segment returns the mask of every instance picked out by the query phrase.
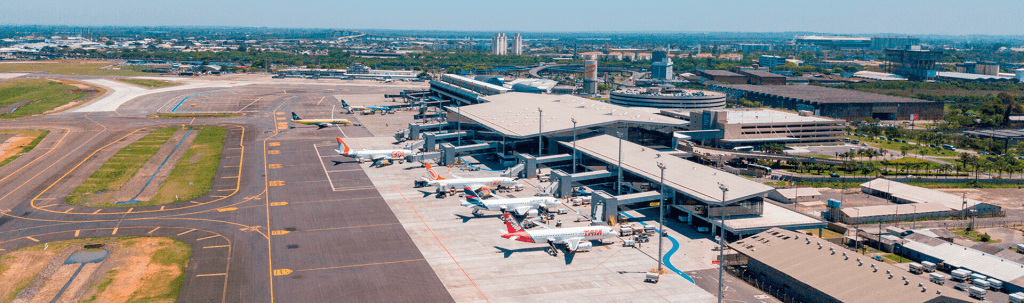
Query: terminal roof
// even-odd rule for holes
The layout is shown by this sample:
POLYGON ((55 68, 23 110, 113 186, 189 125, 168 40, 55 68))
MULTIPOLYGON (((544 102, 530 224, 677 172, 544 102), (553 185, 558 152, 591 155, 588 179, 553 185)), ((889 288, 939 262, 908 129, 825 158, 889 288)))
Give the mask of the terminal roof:
POLYGON ((949 290, 936 295, 936 290, 947 290, 929 282, 927 278, 911 274, 904 270, 886 263, 872 260, 867 257, 825 240, 778 228, 774 228, 748 238, 731 243, 730 246, 738 252, 814 289, 841 302, 855 303, 898 302, 948 302, 949 298, 965 301, 970 300, 964 294, 949 290), (918 283, 925 285, 929 289, 923 292, 918 283), (886 271, 893 273, 894 277, 890 279, 886 271), (907 279, 908 284, 903 281, 903 276, 907 279), (879 270, 874 270, 873 265, 879 270))
MULTIPOLYGON (((938 203, 952 210, 962 210, 964 201, 964 197, 931 189, 910 185, 882 178, 878 178, 860 185, 862 187, 889 194, 894 197, 904 200, 916 203, 938 203)), ((971 208, 983 202, 977 200, 966 198, 967 203, 966 208, 971 208)))
POLYGON ((745 91, 770 95, 787 98, 797 99, 815 103, 932 103, 933 101, 886 95, 862 92, 853 90, 824 87, 808 85, 720 85, 723 87, 745 91))
MULTIPOLYGON (((667 167, 664 172, 665 185, 693 198, 709 204, 720 204, 722 200, 722 191, 719 187, 719 183, 724 184, 729 187, 725 198, 729 202, 742 200, 755 196, 762 196, 773 189, 772 187, 738 176, 670 155, 666 152, 662 152, 623 140, 622 145, 622 165, 624 170, 644 177, 650 180, 660 180, 661 172, 656 163, 661 162, 667 167)), ((618 162, 618 149, 619 139, 608 134, 576 141, 576 146, 579 151, 607 163, 614 165, 618 162)), ((561 142, 566 146, 571 148, 573 142, 561 142)))
MULTIPOLYGON (((578 121, 576 127, 583 128, 606 125, 621 122, 647 125, 676 127, 686 125, 686 121, 654 114, 649 111, 615 105, 570 95, 551 95, 512 92, 480 98, 488 102, 463 107, 460 114, 490 129, 515 138, 524 138, 537 136, 540 130, 547 134, 569 131, 573 128, 572 118, 578 121), (539 108, 543 110, 543 129, 539 130, 539 108)), ((450 107, 449 111, 456 112, 457 110, 450 107)))
POLYGON ((909 241, 903 244, 907 248, 916 251, 924 255, 933 257, 954 268, 963 268, 989 277, 1007 283, 1012 283, 1018 285, 1024 285, 1024 265, 990 254, 970 248, 955 244, 943 241, 942 244, 932 245, 915 241, 909 241))

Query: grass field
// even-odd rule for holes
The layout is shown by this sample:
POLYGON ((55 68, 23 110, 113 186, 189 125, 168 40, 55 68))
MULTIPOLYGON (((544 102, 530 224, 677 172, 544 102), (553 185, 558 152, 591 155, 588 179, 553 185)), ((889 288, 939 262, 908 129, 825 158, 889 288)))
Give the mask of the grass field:
MULTIPOLYGON (((72 192, 66 199, 67 203, 72 205, 87 202, 92 194, 120 189, 123 184, 132 178, 143 165, 158 152, 160 148, 173 134, 178 128, 164 128, 155 131, 121 149, 72 192)), ((115 206, 113 202, 101 202, 101 206, 115 206)))
POLYGON ((27 145, 20 147, 13 147, 18 149, 13 156, 7 157, 6 159, 0 160, 0 167, 1 167, 13 161, 18 158, 22 155, 27 153, 34 149, 48 134, 50 130, 0 130, 0 133, 17 133, 26 136, 35 136, 35 138, 27 145))
POLYGON ((153 88, 158 88, 175 86, 180 85, 180 83, 167 81, 158 80, 142 79, 117 79, 119 81, 136 85, 144 87, 153 88))
POLYGON ((85 244, 103 244, 111 253, 105 263, 114 267, 101 273, 97 272, 98 279, 85 287, 78 302, 102 302, 107 301, 136 302, 175 302, 180 294, 187 264, 191 256, 191 249, 186 243, 168 237, 112 237, 110 238, 89 238, 43 243, 8 252, 0 258, 0 277, 10 280, 0 282, 4 287, 0 289, 0 302, 10 302, 36 277, 50 261, 67 248, 78 246, 74 251, 86 251, 80 248, 85 244), (139 270, 143 270, 138 281, 124 281, 139 275, 139 270), (22 269, 21 271, 11 271, 12 267, 22 269), (132 259, 135 255, 142 258, 132 259))
POLYGON ((883 254, 882 257, 896 263, 906 263, 912 261, 910 260, 894 254, 883 254))
POLYGON ((823 239, 841 238, 844 236, 843 235, 833 231, 826 229, 821 229, 821 233, 819 236, 818 229, 808 229, 806 230, 802 230, 802 232, 816 236, 823 239))
POLYGON ((879 147, 899 152, 904 147, 912 148, 912 150, 908 151, 908 154, 914 154, 945 157, 958 157, 960 153, 953 151, 943 149, 904 143, 865 137, 849 136, 847 135, 848 138, 865 142, 874 147, 879 147))
POLYGON ((968 230, 961 228, 956 229, 949 229, 953 232, 958 235, 965 237, 975 242, 984 243, 998 243, 1002 240, 992 238, 986 233, 980 233, 975 230, 968 230))
POLYGON ((44 113, 88 95, 89 91, 77 88, 77 87, 43 79, 25 79, 0 82, 0 119, 11 119, 44 113))
POLYGON ((168 177, 161 185, 157 193, 151 200, 135 204, 134 206, 167 204, 196 198, 208 192, 212 185, 221 158, 226 130, 221 127, 201 127, 197 136, 190 147, 179 161, 168 177))
POLYGON ((31 63, 10 63, 0 64, 0 72, 44 72, 53 74, 76 75, 101 75, 124 76, 138 76, 151 75, 153 74, 128 69, 114 70, 113 69, 100 69, 113 63, 103 62, 53 61, 38 61, 31 63))
POLYGON ((227 117, 232 117, 237 116, 240 114, 232 113, 160 113, 156 114, 150 115, 150 117, 166 118, 204 118, 227 117))

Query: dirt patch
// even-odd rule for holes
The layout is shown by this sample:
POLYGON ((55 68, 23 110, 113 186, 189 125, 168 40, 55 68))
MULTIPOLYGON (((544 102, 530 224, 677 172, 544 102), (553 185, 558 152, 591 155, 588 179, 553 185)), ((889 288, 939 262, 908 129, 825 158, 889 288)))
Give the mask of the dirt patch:
POLYGON ((86 95, 78 99, 57 107, 42 114, 47 114, 59 112, 79 105, 92 100, 95 98, 104 94, 105 90, 96 87, 81 83, 72 81, 65 81, 53 79, 48 79, 48 80, 79 88, 68 91, 72 93, 86 93, 86 95))
POLYGON ((82 245, 101 243, 110 253, 104 261, 85 265, 57 302, 175 302, 185 265, 165 262, 166 258, 179 261, 184 257, 185 263, 190 255, 188 245, 170 238, 157 237, 113 238, 68 240, 38 245, 17 250, 0 257, 0 302, 50 302, 80 265, 76 264, 63 265, 64 261, 72 254, 84 250, 82 245), (178 287, 172 291, 167 290, 178 287))
POLYGON ((18 135, 7 139, 0 144, 0 163, 7 159, 21 152, 23 148, 21 148, 28 145, 36 138, 29 136, 22 136, 18 135))

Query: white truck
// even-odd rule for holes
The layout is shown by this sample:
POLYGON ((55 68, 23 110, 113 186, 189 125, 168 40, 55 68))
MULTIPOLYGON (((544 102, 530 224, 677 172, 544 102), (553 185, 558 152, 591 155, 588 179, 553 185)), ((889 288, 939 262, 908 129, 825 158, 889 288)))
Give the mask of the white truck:
POLYGON ((945 277, 944 275, 937 273, 932 273, 928 276, 930 277, 930 281, 936 284, 940 285, 944 285, 945 277))
POLYGON ((951 280, 959 282, 963 282, 970 278, 972 272, 968 270, 962 269, 957 269, 952 271, 951 272, 951 277, 950 275, 951 280))
POLYGON ((990 289, 997 292, 1001 291, 1003 287, 1003 283, 1000 281, 993 278, 990 278, 986 281, 990 284, 990 289))
POLYGON ((987 280, 973 280, 972 282, 972 286, 973 285, 976 287, 987 290, 990 289, 991 285, 989 284, 987 280))
POLYGON ((915 263, 909 263, 909 271, 914 274, 919 274, 923 273, 923 267, 921 264, 915 263))
POLYGON ((1010 294, 1009 297, 1009 302, 1012 303, 1024 303, 1024 292, 1017 292, 1019 293, 1010 294))
POLYGON ((985 297, 987 293, 987 291, 983 289, 973 286, 969 288, 969 293, 970 297, 971 297, 983 300, 985 297))
POLYGON ((936 271, 936 264, 928 261, 922 261, 921 264, 925 272, 927 272, 931 273, 936 271))

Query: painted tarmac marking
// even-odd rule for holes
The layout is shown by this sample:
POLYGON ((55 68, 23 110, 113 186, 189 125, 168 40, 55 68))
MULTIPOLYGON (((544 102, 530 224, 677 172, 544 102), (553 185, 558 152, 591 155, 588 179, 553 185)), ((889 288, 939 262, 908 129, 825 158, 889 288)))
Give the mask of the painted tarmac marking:
POLYGON ((95 211, 91 214, 96 214, 102 211, 102 209, 99 209, 95 211))
POLYGON ((220 208, 216 210, 219 212, 226 212, 235 210, 239 209, 236 207, 228 207, 224 208, 220 208))
POLYGON ((73 207, 71 208, 70 208, 63 212, 63 213, 67 213, 74 209, 73 207))
POLYGON ((486 295, 479 288, 475 283, 469 276, 462 267, 459 263, 450 252, 437 235, 433 231, 431 227, 427 224, 408 200, 394 184, 393 187, 399 194, 407 204, 410 208, 417 216, 428 230, 435 238, 438 243, 446 252, 452 260, 460 269, 464 275, 478 291, 478 292, 485 300, 489 302, 486 295))
POLYGON ((161 206, 159 210, 162 210, 160 211, 164 210, 165 206, 161 206))
POLYGON ((208 246, 204 247, 204 249, 213 248, 219 248, 228 247, 231 245, 219 245, 215 246, 208 246))
POLYGON ((382 265, 402 263, 421 261, 425 261, 425 259, 414 259, 398 261, 382 262, 353 265, 340 266, 319 268, 305 269, 295 270, 300 272, 305 271, 324 270, 335 269, 348 268, 369 266, 382 265))
POLYGON ((274 202, 270 203, 270 206, 283 206, 288 204, 288 202, 274 202))
POLYGON ((278 276, 287 275, 293 272, 292 270, 288 269, 276 269, 271 272, 273 272, 273 276, 278 276))
POLYGON ((206 274, 196 275, 196 277, 200 277, 215 276, 223 276, 227 274, 225 273, 216 273, 214 274, 206 274))
POLYGON ((270 142, 269 141, 268 146, 276 147, 274 146, 280 146, 280 142, 270 142))
POLYGON ((285 186, 285 181, 279 180, 275 180, 277 181, 270 181, 268 182, 268 186, 273 187, 285 186))
POLYGON ((112 231, 112 234, 110 235, 116 235, 116 234, 118 230, 119 229, 115 227, 112 231))
POLYGON ((268 169, 278 169, 282 168, 282 164, 268 164, 268 169))
POLYGON ((157 227, 153 229, 148 232, 147 233, 147 234, 151 234, 157 230, 161 228, 162 227, 157 227))
POLYGON ((28 236, 25 238, 35 242, 40 242, 40 241, 32 237, 28 236))
POLYGON ((218 235, 213 235, 215 236, 210 236, 202 238, 197 239, 197 241, 199 241, 212 238, 218 237, 218 235))
POLYGON ((399 225, 402 223, 386 223, 384 224, 363 225, 357 226, 342 227, 330 228, 316 229, 302 230, 307 232, 316 231, 336 230, 347 229, 361 228, 374 227, 384 226, 395 225, 399 225))
POLYGON ((271 235, 282 235, 290 233, 290 231, 286 230, 275 230, 271 232, 271 235))
POLYGON ((280 150, 269 150, 268 153, 270 155, 275 155, 280 154, 280 150))
POLYGON ((180 236, 184 234, 186 234, 190 232, 197 230, 195 229, 190 229, 190 230, 183 232, 182 232, 176 235, 180 236))
POLYGON ((76 230, 75 233, 74 237, 78 237, 80 233, 80 230, 76 230))

